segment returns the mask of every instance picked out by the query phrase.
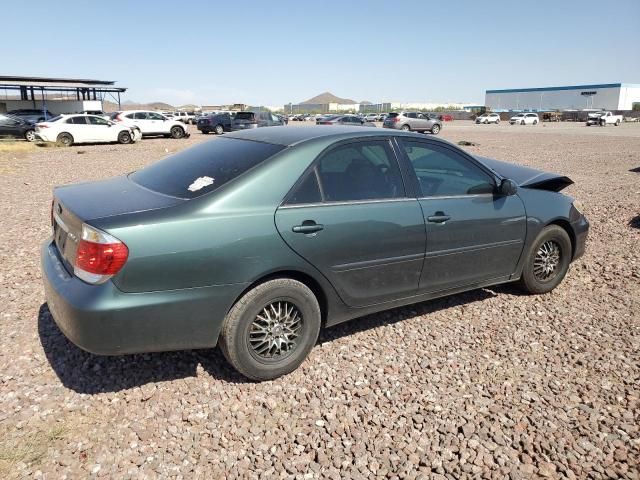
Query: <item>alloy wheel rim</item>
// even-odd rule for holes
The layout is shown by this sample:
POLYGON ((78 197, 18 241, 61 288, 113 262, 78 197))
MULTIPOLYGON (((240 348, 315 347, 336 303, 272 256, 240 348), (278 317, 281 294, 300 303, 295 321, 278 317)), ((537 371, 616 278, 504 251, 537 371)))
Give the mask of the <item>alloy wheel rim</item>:
POLYGON ((35 132, 31 131, 28 131, 26 135, 26 139, 29 141, 31 141, 35 140, 35 132))
POLYGON ((303 318, 301 312, 293 303, 281 300, 270 303, 259 312, 250 326, 248 342, 253 353, 263 360, 280 360, 290 355, 297 346, 303 324, 303 318))
POLYGON ((548 281, 554 278, 556 275, 560 264, 561 254, 560 246, 554 241, 549 240, 543 243, 539 248, 534 258, 533 271, 535 278, 540 281, 548 281))

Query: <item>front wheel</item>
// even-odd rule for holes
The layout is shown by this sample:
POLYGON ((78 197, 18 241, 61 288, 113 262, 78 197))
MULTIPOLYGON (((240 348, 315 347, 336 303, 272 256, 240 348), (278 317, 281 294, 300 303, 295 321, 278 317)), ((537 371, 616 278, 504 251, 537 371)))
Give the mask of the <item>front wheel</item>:
POLYGON ((537 294, 548 293, 558 286, 565 276, 570 264, 572 253, 571 241, 566 231, 558 225, 549 225, 540 232, 527 256, 520 282, 521 287, 528 293, 537 294))
POLYGON ((127 131, 123 131, 118 134, 117 140, 119 144, 127 144, 131 143, 132 139, 131 133, 127 131))
POLYGON ((497 126, 500 122, 500 121, 498 118, 495 123, 496 123, 497 126))
POLYGON ((270 380, 292 372, 304 361, 316 342, 321 324, 321 315, 318 302, 312 291, 301 282, 291 279, 282 278, 268 281, 257 286, 244 295, 234 306, 227 315, 223 324, 219 343, 222 353, 230 364, 240 373, 252 380, 270 380))
POLYGON ((27 130, 24 135, 25 140, 29 142, 34 142, 36 139, 35 131, 31 129, 32 130, 27 130))
POLYGON ((184 137, 185 132, 183 128, 178 126, 173 126, 170 131, 171 135, 172 138, 177 139, 184 137))
POLYGON ((434 124, 431 130, 431 133, 435 135, 437 135, 440 131, 440 126, 438 124, 434 124))
POLYGON ((224 129, 222 125, 216 125, 216 128, 215 126, 214 130, 217 135, 220 135, 224 133, 224 129))
POLYGON ((615 126, 619 126, 621 122, 619 121, 621 120, 616 120, 615 125, 615 126))
POLYGON ((533 123, 533 125, 537 125, 538 124, 538 120, 534 120, 533 123))

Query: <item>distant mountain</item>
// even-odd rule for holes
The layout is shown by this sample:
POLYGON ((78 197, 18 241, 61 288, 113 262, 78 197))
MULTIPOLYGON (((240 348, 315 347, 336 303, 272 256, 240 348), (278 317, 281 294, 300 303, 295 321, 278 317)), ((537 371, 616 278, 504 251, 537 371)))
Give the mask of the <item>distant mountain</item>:
MULTIPOLYGON (((126 101, 121 103, 121 108, 124 110, 164 110, 171 111, 176 110, 176 107, 166 103, 162 102, 138 103, 131 101, 126 101)), ((117 103, 107 101, 103 101, 103 108, 105 112, 110 112, 117 111, 118 107, 117 103)))
POLYGON ((345 104, 355 104, 359 102, 357 102, 351 99, 347 99, 338 97, 329 92, 325 92, 300 103, 303 104, 326 104, 330 103, 345 104))

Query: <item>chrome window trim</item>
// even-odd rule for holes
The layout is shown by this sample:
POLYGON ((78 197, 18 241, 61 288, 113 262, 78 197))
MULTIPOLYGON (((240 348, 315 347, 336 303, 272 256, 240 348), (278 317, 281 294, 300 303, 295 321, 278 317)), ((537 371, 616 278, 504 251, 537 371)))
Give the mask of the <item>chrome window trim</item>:
POLYGON ((493 197, 496 195, 493 193, 484 193, 482 194, 466 194, 454 195, 432 196, 423 196, 416 198, 419 200, 449 199, 469 198, 486 197, 493 197))
POLYGON ((286 205, 281 205, 279 209, 308 208, 311 207, 320 207, 341 206, 348 205, 371 204, 387 203, 410 202, 414 202, 418 200, 415 198, 400 197, 402 198, 375 199, 369 200, 338 201, 332 202, 320 202, 304 204, 286 205))

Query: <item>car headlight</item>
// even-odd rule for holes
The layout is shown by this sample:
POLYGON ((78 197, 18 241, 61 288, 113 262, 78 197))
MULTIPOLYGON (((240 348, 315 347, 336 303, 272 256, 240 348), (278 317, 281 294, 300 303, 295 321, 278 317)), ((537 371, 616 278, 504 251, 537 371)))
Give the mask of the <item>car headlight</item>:
POLYGON ((583 215, 584 209, 582 202, 581 202, 578 200, 574 200, 573 204, 572 204, 573 206, 578 212, 579 213, 583 215))

